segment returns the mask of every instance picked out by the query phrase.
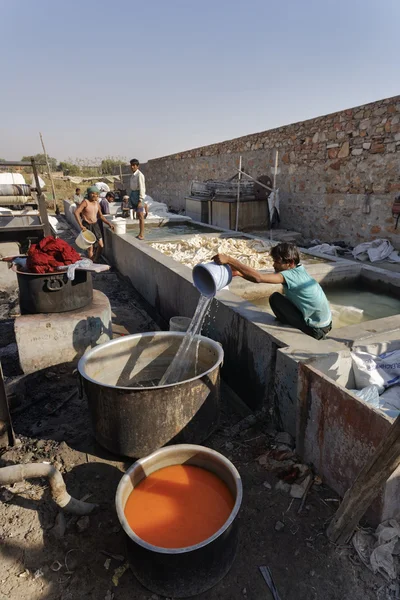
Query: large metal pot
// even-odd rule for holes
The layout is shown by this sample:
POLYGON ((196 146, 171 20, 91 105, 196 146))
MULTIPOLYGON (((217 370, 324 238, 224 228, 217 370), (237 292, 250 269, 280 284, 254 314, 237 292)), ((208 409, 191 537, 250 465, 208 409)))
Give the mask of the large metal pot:
POLYGON ((242 502, 242 485, 240 475, 234 466, 227 458, 211 449, 194 445, 177 445, 160 449, 149 456, 134 463, 127 471, 120 481, 116 494, 116 508, 119 520, 127 536, 127 550, 129 563, 135 576, 146 588, 159 595, 176 598, 185 598, 205 592, 219 582, 227 573, 232 565, 236 553, 238 541, 238 522, 236 518, 242 502), (125 517, 124 511, 127 500, 134 487, 147 476, 158 469, 177 464, 187 464, 202 467, 214 473, 224 481, 230 490, 235 500, 233 509, 226 523, 212 536, 199 544, 184 548, 168 549, 155 546, 144 541, 132 531, 125 517))
POLYGON ((186 379, 178 383, 161 386, 151 385, 158 382, 175 355, 185 334, 181 332, 150 332, 122 337, 92 349, 79 360, 78 368, 88 400, 95 437, 100 444, 112 452, 126 456, 137 458, 145 456, 168 443, 202 443, 215 430, 219 420, 220 390, 220 367, 223 360, 223 349, 216 341, 198 335, 198 375, 188 373, 186 379))
POLYGON ((17 275, 19 290, 19 298, 21 314, 54 313, 58 313, 70 311, 82 308, 90 303, 93 297, 92 279, 90 273, 80 270, 75 270, 75 278, 73 281, 69 280, 66 273, 53 273, 39 274, 29 273, 17 270, 17 275))

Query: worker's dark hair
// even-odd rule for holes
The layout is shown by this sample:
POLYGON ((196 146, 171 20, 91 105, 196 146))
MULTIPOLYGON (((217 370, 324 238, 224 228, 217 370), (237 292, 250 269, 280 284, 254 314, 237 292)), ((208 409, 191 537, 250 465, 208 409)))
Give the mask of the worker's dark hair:
POLYGON ((273 260, 277 262, 284 263, 289 263, 293 262, 297 266, 300 262, 300 258, 298 249, 293 243, 282 242, 272 248, 270 253, 273 260))
POLYGON ((138 159, 131 159, 130 162, 131 165, 135 165, 139 166, 140 163, 139 163, 138 159))
POLYGON ((76 188, 76 192, 81 191, 80 188, 76 188))
POLYGON ((107 192, 105 197, 107 198, 112 197, 110 198, 115 198, 115 197, 114 193, 110 192, 107 192))

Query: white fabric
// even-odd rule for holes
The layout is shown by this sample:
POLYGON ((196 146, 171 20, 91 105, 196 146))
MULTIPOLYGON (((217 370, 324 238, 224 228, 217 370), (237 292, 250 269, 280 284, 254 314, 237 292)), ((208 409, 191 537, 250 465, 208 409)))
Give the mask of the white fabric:
POLYGON ((275 189, 277 190, 272 191, 269 196, 268 199, 268 203, 270 220, 272 221, 273 213, 273 209, 276 208, 279 216, 280 214, 280 204, 279 193, 279 189, 275 189))
POLYGON ((139 169, 134 173, 133 173, 130 179, 130 189, 133 191, 139 191, 139 200, 143 202, 145 201, 146 192, 145 183, 145 178, 143 174, 139 169))
POLYGON ((18 173, 0 173, 0 184, 8 184, 25 185, 26 183, 24 178, 22 174, 18 173))
POLYGON ((106 192, 106 193, 110 191, 110 188, 106 183, 102 182, 96 182, 95 185, 99 190, 101 192, 106 192))
POLYGON ((358 245, 353 249, 352 254, 357 260, 364 261, 368 260, 371 262, 381 261, 387 259, 392 262, 400 262, 400 257, 390 242, 385 239, 378 239, 370 242, 366 242, 358 245))
MULTIPOLYGON (((41 189, 44 189, 46 186, 45 182, 38 176, 38 178, 41 189)), ((34 176, 32 175, 31 183, 31 187, 36 187, 36 182, 34 176)))
POLYGON ((356 386, 360 390, 368 386, 373 385, 378 386, 381 395, 387 387, 400 383, 400 350, 396 350, 376 356, 366 352, 351 352, 353 369, 356 386))
POLYGON ((337 250, 339 247, 327 243, 323 243, 318 245, 310 247, 309 250, 310 250, 330 255, 337 256, 337 250))

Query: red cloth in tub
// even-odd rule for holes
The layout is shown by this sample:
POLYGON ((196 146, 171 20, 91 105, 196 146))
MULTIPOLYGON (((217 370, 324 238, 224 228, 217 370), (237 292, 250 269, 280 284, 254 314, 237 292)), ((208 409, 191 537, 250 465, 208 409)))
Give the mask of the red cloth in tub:
POLYGON ((80 256, 76 250, 62 239, 56 239, 51 236, 47 236, 37 244, 33 244, 30 248, 27 255, 27 268, 29 272, 41 274, 57 271, 57 267, 73 264, 82 258, 80 256))

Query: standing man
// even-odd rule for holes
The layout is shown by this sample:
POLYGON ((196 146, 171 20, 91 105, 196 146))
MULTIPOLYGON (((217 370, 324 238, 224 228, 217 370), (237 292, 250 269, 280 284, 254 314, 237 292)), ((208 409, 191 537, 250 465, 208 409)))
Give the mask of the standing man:
POLYGON ((80 188, 76 188, 75 193, 73 200, 74 203, 78 206, 80 205, 83 199, 83 197, 81 194, 81 190, 80 188))
POLYGON ((133 158, 130 162, 132 174, 130 181, 130 190, 131 188, 129 203, 129 207, 134 210, 139 221, 139 235, 136 237, 140 240, 144 240, 144 221, 148 214, 148 209, 147 204, 144 203, 144 199, 146 194, 145 183, 145 178, 143 174, 139 169, 139 161, 133 158))

